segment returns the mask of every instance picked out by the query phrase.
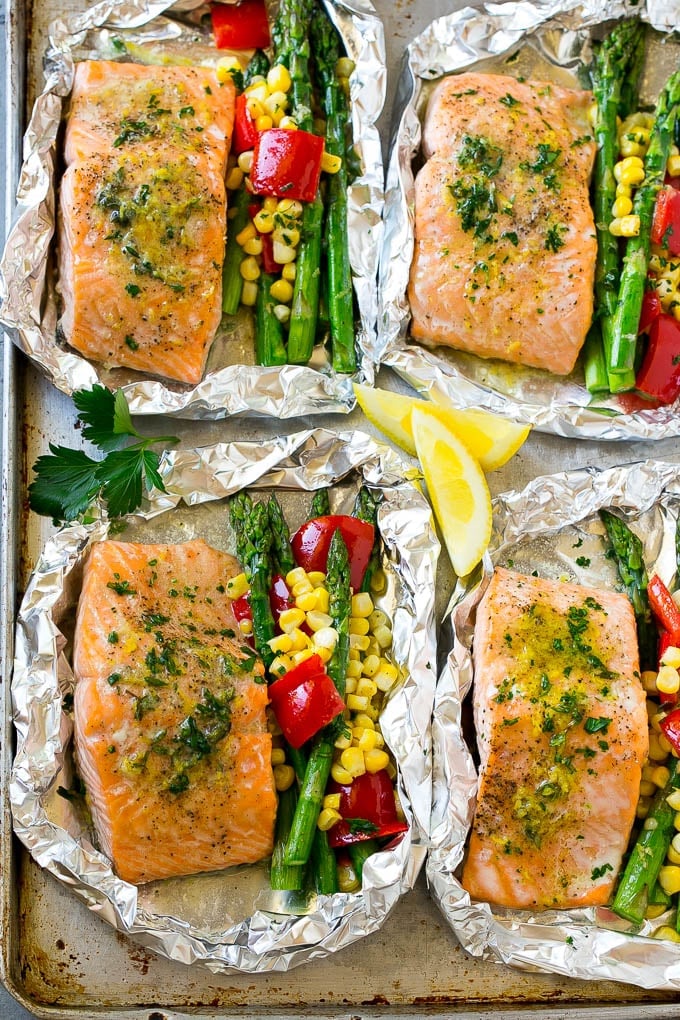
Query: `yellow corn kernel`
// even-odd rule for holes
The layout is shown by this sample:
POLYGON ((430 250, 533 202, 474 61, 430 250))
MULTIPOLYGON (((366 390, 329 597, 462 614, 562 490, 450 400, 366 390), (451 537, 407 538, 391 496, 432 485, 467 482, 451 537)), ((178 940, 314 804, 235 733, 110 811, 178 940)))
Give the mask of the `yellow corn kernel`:
POLYGON ((300 239, 300 232, 296 227, 278 226, 275 230, 272 236, 273 242, 281 245, 295 249, 299 243, 300 239))
POLYGON ((254 95, 250 95, 247 99, 247 104, 246 102, 247 109, 252 119, 256 121, 258 117, 263 116, 266 112, 264 102, 258 97, 254 95))
MULTIPOLYGON (((370 751, 377 749, 377 738, 378 736, 374 730, 361 728, 357 727, 355 731, 359 731, 360 735, 357 742, 357 745, 365 754, 370 751)), ((366 766, 368 771, 372 771, 371 770, 367 761, 366 766)))
POLYGON ((244 174, 242 170, 238 166, 234 166, 229 172, 225 180, 225 185, 228 190, 235 190, 239 188, 243 182, 244 174))
POLYGON ((379 657, 381 656, 381 649, 378 643, 373 636, 369 635, 369 643, 364 651, 364 658, 375 655, 379 657))
POLYGON ((350 893, 357 892, 361 889, 361 885, 359 881, 356 873, 353 867, 350 863, 343 863, 338 865, 337 871, 338 885, 339 891, 346 894, 350 893))
POLYGON ((257 256, 262 254, 263 243, 260 237, 255 237, 247 240, 243 247, 244 253, 253 256, 257 256))
POLYGON ((621 140, 619 146, 621 154, 625 157, 637 156, 639 157, 643 156, 646 150, 646 146, 638 142, 636 138, 628 136, 624 136, 621 140))
POLYGON ((243 284, 241 296, 241 303, 247 307, 254 307, 257 301, 258 289, 257 283, 253 281, 244 281, 243 284))
POLYGON ((335 70, 336 76, 341 77, 349 78, 354 71, 355 67, 354 61, 350 58, 346 56, 342 56, 336 61, 335 70))
POLYGON ((334 742, 334 746, 336 749, 343 750, 350 747, 352 743, 352 736, 347 732, 343 732, 338 736, 334 742))
POLYGON ((274 229, 274 222, 273 215, 264 208, 259 210, 253 219, 253 223, 259 233, 271 233, 274 229))
POLYGON ((303 209, 303 205, 299 200, 285 198, 279 200, 277 210, 280 214, 297 219, 302 215, 303 209))
POLYGON ((588 120, 591 127, 595 127, 597 122, 598 114, 598 107, 597 103, 592 103, 588 109, 588 120))
POLYGON ((313 592, 313 586, 306 576, 301 578, 291 585, 291 594, 296 597, 300 595, 313 592))
POLYGON ((671 808, 675 811, 680 811, 680 789, 673 791, 666 799, 666 801, 671 808))
POLYGON ((282 266, 295 261, 296 257, 296 249, 289 245, 283 244, 279 241, 274 241, 273 246, 273 260, 282 266))
POLYGON ((673 865, 661 867, 658 877, 658 881, 662 888, 668 895, 672 895, 680 891, 680 867, 673 865))
POLYGON ((668 941, 676 943, 680 943, 680 934, 673 928, 667 925, 665 925, 660 927, 653 932, 652 937, 656 939, 668 941))
POLYGON ((331 776, 335 781, 341 785, 350 785, 354 777, 352 775, 346 768, 344 768, 340 762, 335 762, 331 768, 331 776))
POLYGON ((325 795, 322 802, 322 807, 331 810, 339 811, 341 797, 340 793, 334 793, 325 795))
POLYGON ((358 694, 352 693, 347 696, 346 701, 347 707, 351 710, 357 712, 368 712, 370 701, 366 696, 359 696, 358 694))
POLYGON ((374 722, 378 721, 380 714, 380 708, 376 701, 371 701, 373 702, 369 702, 364 711, 374 722))
POLYGON ((640 783, 639 792, 640 797, 649 798, 656 792, 656 785, 649 779, 642 779, 640 783))
POLYGON ((288 572, 285 578, 287 586, 291 589, 297 584, 306 580, 307 580, 307 574, 303 567, 296 567, 288 572))
POLYGON ((317 597, 313 590, 312 591, 304 592, 295 598, 295 605, 306 613, 315 610, 317 607, 317 597))
POLYGON ((272 662, 269 668, 270 673, 278 677, 283 675, 291 670, 293 665, 292 659, 287 654, 279 654, 272 662))
POLYGON ((676 694, 680 688, 680 675, 676 669, 669 665, 662 665, 658 671, 657 680, 657 689, 661 692, 667 694, 676 694))
POLYGON ((629 215, 620 218, 616 218, 611 221, 609 228, 611 234, 618 237, 631 237, 639 235, 640 225, 640 219, 638 215, 629 215))
POLYGON ((369 626, 368 619, 357 617, 350 617, 349 624, 349 630, 350 634, 367 635, 369 631, 369 626))
POLYGON ((372 631, 389 624, 389 620, 386 614, 382 610, 376 609, 369 615, 369 623, 372 631))
POLYGON ((365 677, 373 678, 380 668, 381 662, 380 657, 374 654, 370 654, 363 660, 362 667, 362 672, 365 677))
POLYGON ((674 177, 680 176, 680 155, 675 154, 669 156, 667 162, 666 169, 669 176, 674 177))
POLYGON ((255 126, 257 130, 261 132, 263 131, 270 130, 274 125, 273 119, 269 114, 264 114, 255 119, 255 126))
POLYGON ((311 645, 314 654, 318 655, 324 664, 329 662, 333 654, 333 649, 325 645, 317 646, 315 642, 311 645))
POLYGON ((374 611, 374 607, 372 599, 369 593, 365 592, 361 592, 352 596, 351 605, 351 616, 357 618, 364 618, 369 619, 374 611))
POLYGON ((277 280, 271 285, 270 292, 274 300, 284 303, 289 303, 293 297, 293 288, 290 282, 282 278, 277 280))
POLYGON ((277 304, 273 306, 274 314, 278 321, 284 324, 289 321, 291 314, 291 310, 289 306, 284 304, 277 304))
POLYGON ((657 674, 655 670, 644 670, 641 675, 641 680, 644 690, 649 694, 657 694, 657 688, 656 684, 657 674))
POLYGON ((340 821, 342 820, 342 816, 340 815, 339 811, 323 807, 318 817, 317 825, 320 830, 325 832, 329 830, 340 821))
POLYGON ((315 633, 325 628, 331 628, 332 624, 332 617, 328 614, 316 610, 307 613, 306 621, 311 630, 315 633))
POLYGON ((340 758, 340 762, 343 768, 347 770, 354 778, 364 774, 366 770, 363 751, 355 747, 349 747, 342 751, 340 758))
POLYGON ((670 754, 672 751, 672 746, 664 734, 662 732, 653 735, 657 738, 660 747, 666 755, 670 754))
POLYGON ((321 166, 322 171, 330 174, 334 174, 338 172, 342 165, 342 158, 324 150, 322 155, 321 166))
POLYGON ((291 262, 283 265, 281 273, 282 278, 290 282, 294 281, 296 276, 296 262, 291 262))
MULTIPOLYGON (((667 852, 667 861, 672 864, 680 865, 680 851, 671 843, 667 852)), ((680 836, 680 833, 677 834, 680 836)))
POLYGON ((655 919, 661 916, 667 909, 664 905, 660 904, 648 905, 645 911, 645 918, 651 920, 655 919))
POLYGON ((353 722, 356 727, 366 729, 375 730, 375 724, 371 718, 367 715, 359 712, 354 718, 353 722))
POLYGON ((235 70, 243 71, 240 64, 241 63, 234 58, 231 57, 227 58, 222 58, 222 62, 217 65, 215 69, 216 76, 219 82, 223 84, 232 77, 231 72, 235 70))
POLYGON ((276 211, 277 205, 277 199, 272 196, 266 196, 263 201, 262 207, 264 211, 273 215, 276 211))
POLYGON ((392 643, 392 633, 391 628, 385 626, 374 629, 373 635, 378 644, 381 649, 389 648, 392 643))
MULTIPOLYGON (((633 186, 637 186, 643 182, 645 178, 644 170, 642 166, 629 166, 621 170, 620 181, 633 186)), ((632 159, 636 157, 628 157, 632 159)))
POLYGON ((272 712, 267 712, 267 729, 269 733, 273 736, 282 735, 282 731, 279 726, 277 721, 272 712))
POLYGON ((253 158, 253 150, 248 150, 239 154, 237 164, 240 170, 245 174, 249 174, 251 170, 253 158))
POLYGON ((246 595, 250 588, 248 580, 244 571, 228 579, 226 587, 226 592, 231 599, 237 599, 246 595))
POLYGON ((329 608, 330 597, 328 589, 319 585, 314 588, 314 593, 317 600, 317 609, 321 612, 327 613, 329 608))
POLYGON ((633 208, 633 203, 631 198, 622 196, 616 199, 612 207, 612 215, 616 218, 620 218, 631 213, 633 208))
MULTIPOLYGON (((336 629, 330 626, 325 626, 314 632, 314 645, 318 648, 323 648, 332 651, 337 643, 338 635, 336 629)), ((309 615, 307 618, 309 623, 309 615)))
POLYGON ((248 241, 257 237, 257 231, 253 222, 251 221, 237 234, 235 239, 240 246, 244 246, 248 241))
POLYGON ((276 636, 267 642, 272 651, 276 653, 282 652, 283 653, 287 653, 292 650, 292 640, 288 634, 284 633, 276 636))
POLYGON ((359 649, 350 647, 349 652, 349 659, 354 660, 361 661, 361 653, 359 649))
POLYGON ((374 773, 387 768, 390 763, 389 755, 383 750, 375 748, 366 752, 364 756, 366 772, 374 773))
POLYGON ((616 198, 624 197, 628 197, 630 198, 632 194, 632 190, 630 185, 619 182, 616 186, 616 198))
POLYGON ((300 627, 305 620, 305 613, 296 607, 293 607, 282 611, 279 617, 279 625, 282 631, 289 633, 294 629, 300 627))
POLYGON ((253 82, 243 90, 247 98, 247 102, 257 99, 261 103, 265 102, 269 95, 269 89, 265 80, 263 79, 260 81, 253 80, 253 82))
POLYGON ((277 123, 285 113, 287 102, 287 97, 285 92, 281 90, 273 90, 264 102, 264 111, 277 123))
POLYGON ((347 677, 352 678, 356 680, 362 675, 362 665, 360 661, 356 660, 349 660, 347 668, 347 677))
POLYGON ((269 89, 273 92, 280 91, 284 93, 289 91, 292 83, 288 68, 283 64, 277 63, 269 69, 266 79, 269 89))
POLYGON ((260 275, 260 267, 255 257, 253 256, 248 256, 243 259, 239 267, 241 276, 245 280, 254 281, 258 279, 260 275))
POLYGON ((680 831, 680 812, 676 812, 674 816, 674 821, 673 823, 676 830, 680 831))
POLYGON ((279 747, 273 747, 271 754, 271 762, 272 766, 280 765, 286 763, 286 757, 284 749, 279 747))
POLYGON ((650 802, 649 798, 643 798, 641 797, 638 802, 636 808, 636 817, 641 820, 646 818, 650 807, 650 802))
POLYGON ((251 635, 253 631, 253 627, 252 620, 248 619, 244 619, 239 622, 239 630, 242 635, 247 636, 251 635))
POLYGON ((358 680, 355 676, 349 674, 348 672, 345 683, 345 696, 355 693, 358 680))
POLYGON ((359 652, 366 651, 369 645, 370 638, 366 635, 350 633, 349 637, 350 645, 350 649, 358 650, 359 652))
POLYGON ((651 762, 658 763, 664 762, 667 758, 669 752, 662 747, 660 739, 660 735, 653 731, 649 735, 649 747, 648 756, 651 762))
POLYGON ((293 651, 302 651, 308 649, 310 644, 310 640, 307 634, 298 627, 295 627, 287 633, 292 642, 291 649, 293 651))
POLYGON ((377 692, 377 686, 373 680, 363 676, 358 682, 357 689, 357 694, 362 697, 367 697, 369 700, 373 698, 377 692))
POLYGON ((660 765, 653 769, 651 780, 655 786, 660 789, 666 786, 670 778, 670 772, 667 767, 660 765))
POLYGON ((309 658, 314 654, 314 650, 310 647, 307 647, 299 651, 293 652, 291 658, 294 665, 296 665, 304 661, 309 658))
POLYGON ((661 663, 664 665, 670 666, 676 669, 680 668, 680 648, 673 646, 669 646, 664 652, 661 658, 661 663))
POLYGON ((393 664, 383 659, 383 663, 373 678, 378 689, 383 692, 389 691, 397 679, 398 675, 398 670, 393 664))
POLYGON ((280 129, 294 131, 292 130, 297 130, 298 126, 297 122, 294 117, 288 115, 284 115, 281 119, 278 126, 280 129))

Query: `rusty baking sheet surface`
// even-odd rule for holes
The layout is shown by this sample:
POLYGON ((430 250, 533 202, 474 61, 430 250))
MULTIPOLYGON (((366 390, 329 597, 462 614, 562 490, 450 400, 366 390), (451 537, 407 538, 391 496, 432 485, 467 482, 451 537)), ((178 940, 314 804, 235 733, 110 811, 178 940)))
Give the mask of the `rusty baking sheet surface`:
MULTIPOLYGON (((289 975, 219 976, 162 960, 115 933, 39 868, 12 840, 6 809, 0 827, 2 978, 32 1012, 41 1017, 176 1020, 202 1014, 224 1018, 276 1016, 412 1017, 438 1013, 480 1019, 502 1014, 509 1018, 656 1018, 680 1017, 680 1007, 669 994, 648 992, 610 982, 588 983, 530 974, 467 958, 420 880, 415 890, 403 899, 381 931, 328 960, 305 965, 289 975)), ((5 477, 9 508, 17 504, 1 559, 16 546, 19 556, 2 594, 9 615, 51 527, 47 521, 26 515, 22 497, 29 467, 50 441, 77 444, 72 405, 11 350, 6 359, 5 449, 10 454, 5 477)), ((566 468, 590 461, 601 464, 644 457, 645 443, 629 444, 613 453, 603 444, 591 443, 586 455, 577 445, 554 437, 534 436, 512 464, 491 476, 494 491, 520 486, 555 462, 566 468)), ((12 59, 19 70, 28 47, 27 88, 14 97, 23 113, 35 95, 48 23, 56 16, 85 8, 85 0, 8 0, 12 59), (19 30, 26 15, 27 35, 19 30)), ((456 1, 428 0, 374 0, 379 14, 386 20, 391 80, 394 84, 404 45, 433 18, 456 8, 456 1)), ((234 423, 183 423, 174 430, 194 446, 232 438, 254 438, 281 434, 281 422, 257 422, 257 427, 234 423)), ((11 752, 11 724, 7 710, 3 718, 1 774, 4 785, 11 752)), ((656 445, 656 455, 677 459, 677 441, 669 440, 656 445)), ((344 428, 365 423, 355 414, 342 422, 344 428)), ((380 384, 393 387, 401 385, 384 371, 380 384)))

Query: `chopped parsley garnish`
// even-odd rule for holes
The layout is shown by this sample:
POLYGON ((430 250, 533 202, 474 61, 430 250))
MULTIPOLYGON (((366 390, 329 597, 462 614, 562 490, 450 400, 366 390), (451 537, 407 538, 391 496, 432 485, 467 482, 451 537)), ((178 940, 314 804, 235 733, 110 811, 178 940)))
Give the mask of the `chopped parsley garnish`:
POLYGON ((461 174, 449 189, 455 200, 462 228, 466 232, 473 231, 475 238, 485 239, 488 233, 493 215, 497 210, 497 198, 493 179, 500 169, 503 159, 502 150, 494 145, 490 140, 480 135, 465 135, 457 161, 461 174))
POLYGON ((580 567, 586 568, 590 566, 591 562, 590 558, 584 556, 580 556, 575 559, 576 565, 580 567))
POLYGON ((134 338, 134 337, 130 335, 126 335, 124 339, 125 344, 130 348, 130 350, 134 351, 138 350, 139 346, 138 342, 134 338))
POLYGON ((111 589, 117 594, 123 596, 129 596, 137 594, 137 590, 131 587, 129 580, 120 580, 119 575, 114 574, 114 581, 107 583, 107 588, 111 589))
POLYGON ((128 283, 125 287, 126 292, 132 297, 137 297, 141 292, 141 288, 137 285, 133 283, 128 283))
POLYGON ((499 102, 509 108, 519 105, 520 101, 513 96, 509 93, 507 93, 499 99, 499 102))
POLYGON ((603 717, 588 717, 585 722, 584 727, 587 733, 592 734, 600 732, 606 733, 609 725, 612 722, 611 718, 603 717))
POLYGON ((599 867, 593 868, 591 875, 591 879, 594 881, 604 876, 608 871, 613 871, 613 867, 609 862, 599 867))
POLYGON ((362 833, 366 834, 370 834, 378 832, 379 828, 375 823, 363 818, 346 818, 344 820, 348 826, 351 833, 356 834, 362 833))
POLYGON ((550 145, 545 143, 539 143, 537 147, 537 157, 533 163, 527 161, 520 163, 520 169, 537 174, 542 174, 545 170, 556 162, 561 153, 561 149, 552 149, 550 145))
POLYGON ((565 243, 562 236, 567 230, 566 226, 559 224, 553 224, 546 232, 545 248, 551 252, 555 253, 563 247, 565 243))
POLYGON ((119 641, 119 634, 115 631, 113 631, 108 634, 107 639, 108 644, 117 644, 119 641))

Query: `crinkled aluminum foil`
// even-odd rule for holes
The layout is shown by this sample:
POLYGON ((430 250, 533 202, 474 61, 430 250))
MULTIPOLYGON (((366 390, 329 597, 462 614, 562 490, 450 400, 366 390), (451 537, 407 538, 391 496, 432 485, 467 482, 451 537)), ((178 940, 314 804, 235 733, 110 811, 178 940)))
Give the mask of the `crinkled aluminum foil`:
MULTIPOLYGON (((17 194, 17 208, 0 266, 0 318, 19 347, 35 361, 59 389, 67 393, 99 383, 123 389, 133 414, 161 414, 198 419, 216 419, 235 414, 268 415, 283 418, 309 414, 350 411, 354 404, 350 377, 333 373, 325 350, 317 345, 309 366, 262 367, 253 365, 252 316, 240 313, 232 333, 220 330, 210 353, 204 379, 193 387, 152 378, 124 369, 112 369, 88 360, 56 340, 58 311, 51 257, 55 230, 55 188, 56 142, 65 100, 71 92, 75 59, 101 57, 113 60, 120 55, 111 44, 114 37, 123 40, 141 60, 161 60, 160 53, 172 53, 174 58, 214 64, 225 54, 210 46, 195 25, 162 15, 206 11, 200 0, 105 0, 80 15, 52 24, 45 64, 46 85, 35 105, 25 138, 23 167, 17 194)), ((353 135, 363 171, 347 190, 350 255, 359 320, 357 341, 360 363, 357 378, 372 383, 377 356, 377 266, 382 237, 383 173, 382 152, 376 124, 383 107, 386 81, 384 31, 370 0, 325 0, 325 6, 356 66, 350 81, 353 135)))
POLYGON ((605 908, 533 912, 494 907, 482 902, 473 902, 456 878, 474 812, 477 774, 461 732, 461 704, 472 683, 471 646, 476 606, 497 563, 527 573, 537 569, 540 576, 564 579, 589 586, 622 589, 615 564, 605 556, 604 528, 597 513, 604 506, 618 509, 642 541, 646 568, 669 583, 676 577, 675 531, 680 514, 680 465, 648 461, 601 471, 591 468, 534 479, 523 491, 502 494, 494 500, 494 531, 481 576, 467 586, 459 584, 452 597, 447 623, 453 630, 451 649, 437 685, 433 728, 434 788, 431 844, 426 871, 432 894, 461 943, 469 953, 522 968, 553 972, 580 979, 610 979, 647 988, 680 989, 680 948, 675 944, 650 938, 653 929, 669 921, 663 917, 647 922, 639 934, 626 934, 632 927, 605 908))
POLYGON ((118 930, 168 958, 185 963, 201 962, 213 971, 280 972, 338 950, 379 928, 402 894, 412 888, 425 856, 431 804, 430 722, 435 684, 434 592, 439 546, 426 500, 405 476, 406 466, 392 450, 360 432, 310 430, 267 442, 226 444, 165 454, 160 469, 168 492, 154 492, 143 511, 126 519, 123 540, 178 543, 198 536, 233 553, 225 498, 241 488, 276 489, 291 527, 304 518, 310 490, 332 484, 333 510, 348 513, 361 482, 382 495, 378 523, 385 547, 386 592, 378 601, 393 622, 393 654, 406 679, 385 704, 380 724, 399 767, 399 791, 410 828, 401 841, 373 856, 365 867, 362 893, 311 897, 302 903, 298 894, 271 893, 264 864, 136 886, 121 881, 95 846, 78 806, 56 794, 57 788, 72 786, 71 717, 62 710, 62 698, 74 688, 68 656, 84 556, 91 545, 108 537, 107 520, 64 528, 45 546, 19 611, 12 695, 18 747, 9 788, 15 831, 37 861, 118 930))
MULTIPOLYGON (((483 60, 480 70, 500 71, 556 80, 577 87, 576 73, 590 60, 591 31, 608 20, 636 15, 664 34, 678 29, 678 0, 584 0, 536 0, 532 2, 482 3, 438 19, 410 44, 397 94, 395 136, 388 168, 385 204, 385 229, 380 274, 381 305, 378 330, 381 360, 390 365, 416 389, 452 401, 457 407, 479 407, 531 424, 539 430, 569 437, 608 440, 661 438, 680 433, 680 399, 675 405, 648 410, 640 399, 625 394, 607 399, 591 398, 578 372, 564 379, 539 370, 490 361, 444 347, 430 349, 408 341, 410 314, 406 293, 414 247, 414 179, 411 161, 420 149, 421 131, 420 115, 430 82, 445 74, 470 69, 483 60), (508 69, 503 62, 510 54, 514 59, 508 69)), ((680 53, 675 43, 665 46, 657 39, 652 43, 643 80, 643 99, 653 99, 668 75, 677 65, 680 53)))

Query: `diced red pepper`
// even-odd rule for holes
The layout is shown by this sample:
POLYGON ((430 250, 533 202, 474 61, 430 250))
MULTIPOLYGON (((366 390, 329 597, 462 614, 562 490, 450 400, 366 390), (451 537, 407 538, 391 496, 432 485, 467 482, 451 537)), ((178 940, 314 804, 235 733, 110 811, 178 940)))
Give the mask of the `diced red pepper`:
POLYGON ((680 610, 676 604, 670 592, 659 576, 655 574, 648 582, 647 591, 650 606, 655 616, 670 638, 670 644, 676 646, 680 645, 680 610))
POLYGON ((231 147, 232 152, 236 155, 254 149, 259 133, 247 106, 247 96, 242 93, 236 97, 234 123, 231 147))
POLYGON ((653 321, 662 314, 661 302, 656 290, 646 290, 643 297, 642 305, 638 329, 638 333, 647 332, 653 321))
POLYGON ((326 672, 323 660, 317 655, 311 655, 270 685, 269 694, 275 717, 288 743, 295 748, 299 748, 344 710, 345 705, 332 680, 326 672))
POLYGON ((278 574, 273 576, 270 592, 270 605, 275 622, 278 627, 281 613, 294 605, 294 601, 285 579, 282 575, 278 574))
POLYGON ((662 246, 670 251, 674 255, 680 255, 680 192, 671 187, 663 186, 657 194, 650 237, 652 242, 662 246))
POLYGON ((667 185, 674 188, 676 190, 680 190, 680 177, 676 176, 672 177, 670 175, 666 174, 664 182, 667 185))
POLYGON ((238 622, 245 620, 252 620, 252 612, 248 593, 236 599, 232 600, 232 608, 235 617, 238 622))
POLYGON ((271 43, 268 19, 264 0, 240 0, 238 4, 211 3, 211 18, 216 47, 222 49, 240 50, 251 49, 266 49, 271 43))
POLYGON ((275 261, 273 251, 273 241, 270 233, 260 234, 260 239, 262 242, 262 267, 266 273, 273 275, 277 275, 282 268, 280 264, 275 261))
POLYGON ((386 770, 381 770, 375 773, 366 773, 355 778, 350 785, 341 785, 331 781, 327 788, 327 793, 340 793, 340 813, 344 820, 335 824, 328 832, 329 845, 333 848, 344 846, 374 838, 386 837, 407 831, 408 826, 398 818, 392 782, 386 770))
MULTIPOLYGON (((658 650, 658 667, 660 668, 662 664, 662 658, 667 649, 675 646, 669 632, 662 628, 659 635, 658 650)), ((678 692, 674 693, 670 693, 659 691, 658 697, 661 704, 673 704, 677 703, 679 696, 678 692)))
POLYGON ((319 183, 324 145, 323 138, 302 130, 286 130, 278 128, 273 128, 258 133, 250 175, 250 181, 254 193, 309 202, 315 198, 319 183))
POLYGON ((666 738, 678 754, 680 754, 680 708, 673 710, 669 713, 661 720, 660 725, 662 731, 666 738))
POLYGON ((374 543, 374 527, 369 523, 348 515, 328 515, 312 519, 304 523, 290 540, 296 562, 307 571, 326 571, 328 553, 333 534, 339 529, 347 547, 350 565, 350 583, 355 592, 360 589, 374 543))
POLYGON ((652 323, 649 330, 649 340, 643 361, 636 378, 636 389, 666 404, 672 403, 680 393, 680 322, 670 315, 662 313, 652 323))

